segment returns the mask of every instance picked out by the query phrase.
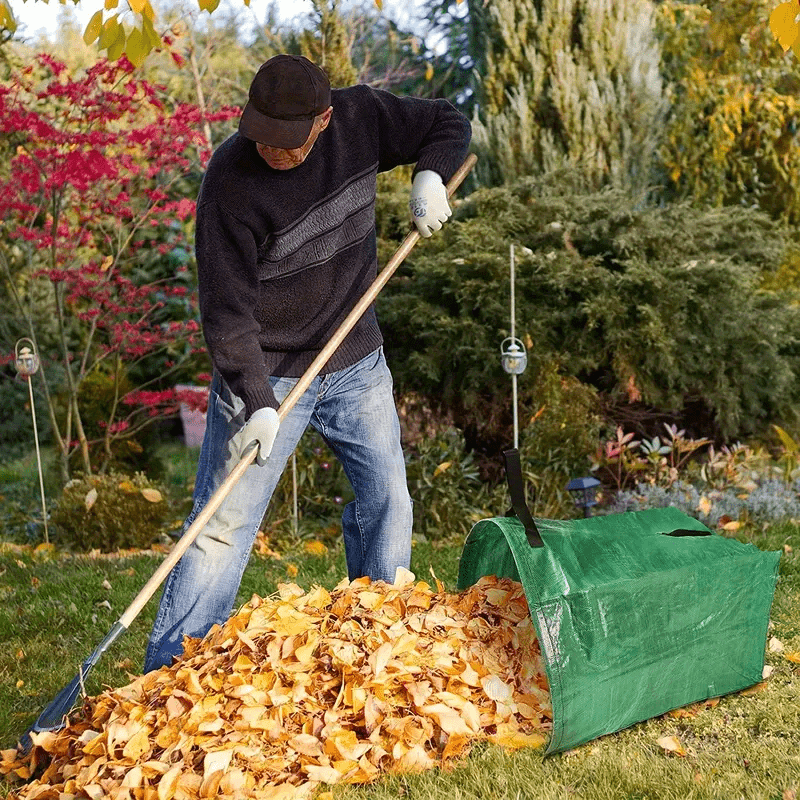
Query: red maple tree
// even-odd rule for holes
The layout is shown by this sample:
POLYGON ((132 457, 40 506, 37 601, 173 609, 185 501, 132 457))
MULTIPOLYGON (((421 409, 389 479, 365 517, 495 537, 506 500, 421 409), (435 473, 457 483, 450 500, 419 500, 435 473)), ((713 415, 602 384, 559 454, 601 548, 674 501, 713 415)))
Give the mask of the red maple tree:
POLYGON ((0 130, 13 149, 11 158, 0 173, 0 265, 25 325, 25 334, 34 339, 42 360, 43 388, 64 478, 69 475, 71 456, 78 450, 83 469, 90 474, 94 462, 107 463, 116 444, 130 439, 161 414, 173 413, 182 398, 169 387, 169 376, 200 347, 197 314, 187 265, 197 179, 210 154, 202 129, 205 122, 231 119, 237 109, 202 114, 198 108, 187 104, 169 106, 161 89, 139 78, 129 61, 101 62, 76 75, 50 56, 40 54, 33 63, 0 85, 0 130), (100 375, 106 388, 101 418, 88 430, 82 385, 100 375))

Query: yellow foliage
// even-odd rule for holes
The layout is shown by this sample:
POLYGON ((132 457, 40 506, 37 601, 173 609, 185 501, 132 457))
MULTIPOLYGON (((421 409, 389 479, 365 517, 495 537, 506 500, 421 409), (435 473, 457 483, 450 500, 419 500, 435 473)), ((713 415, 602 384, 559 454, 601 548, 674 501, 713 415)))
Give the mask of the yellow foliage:
POLYGON ((775 38, 786 53, 791 47, 793 50, 800 34, 800 27, 797 21, 797 17, 800 10, 796 2, 784 2, 777 6, 773 11, 769 19, 770 28, 775 38))
MULTIPOLYGON (((657 25, 662 43, 662 64, 671 82, 672 110, 660 152, 663 169, 670 178, 677 194, 691 197, 694 202, 718 206, 739 204, 756 205, 773 217, 800 222, 800 140, 797 132, 800 121, 800 69, 776 48, 771 29, 777 18, 768 0, 744 0, 735 4, 715 4, 710 8, 667 0, 658 8, 657 25)), ((786 43, 792 36, 784 31, 782 42, 786 43)))

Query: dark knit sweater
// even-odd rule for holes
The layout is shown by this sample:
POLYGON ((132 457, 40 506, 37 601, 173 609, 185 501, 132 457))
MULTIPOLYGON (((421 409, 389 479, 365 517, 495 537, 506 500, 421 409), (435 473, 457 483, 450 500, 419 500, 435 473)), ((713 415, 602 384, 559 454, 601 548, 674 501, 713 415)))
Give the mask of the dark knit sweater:
MULTIPOLYGON (((447 101, 401 98, 363 85, 332 91, 333 116, 303 163, 287 171, 274 170, 259 156, 254 143, 235 133, 214 152, 203 181, 197 207, 196 247, 202 327, 214 366, 245 404, 247 417, 262 406, 279 407, 268 381, 268 375, 300 377, 377 275, 375 216, 376 173, 416 162, 415 171, 435 170, 446 183, 466 157, 470 136, 470 122, 447 101)), ((322 373, 347 368, 380 346, 383 341, 373 307, 366 312, 328 362, 322 373)))

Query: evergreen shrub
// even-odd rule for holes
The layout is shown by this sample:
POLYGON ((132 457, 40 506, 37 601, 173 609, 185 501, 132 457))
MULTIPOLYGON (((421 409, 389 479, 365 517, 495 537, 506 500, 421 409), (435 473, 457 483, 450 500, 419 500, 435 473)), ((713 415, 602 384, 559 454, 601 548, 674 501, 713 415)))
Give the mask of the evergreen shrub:
POLYGON ((474 455, 467 450, 463 435, 458 429, 448 428, 421 440, 414 451, 409 453, 407 459, 407 478, 409 490, 414 504, 414 533, 417 538, 433 540, 451 537, 465 537, 474 523, 495 513, 489 501, 488 487, 481 479, 474 455))
POLYGON ((531 392, 532 407, 523 407, 519 447, 524 479, 528 488, 528 503, 533 515, 545 518, 571 517, 574 513, 574 502, 565 488, 570 479, 589 474, 589 457, 596 449, 601 430, 601 421, 596 394, 592 388, 572 377, 561 374, 556 363, 542 365, 531 392))
POLYGON ((509 244, 516 244, 516 332, 528 347, 528 368, 519 379, 520 402, 533 407, 533 388, 546 366, 557 362, 562 374, 594 389, 605 404, 637 405, 668 414, 692 435, 708 435, 728 440, 759 432, 797 405, 800 395, 800 309, 781 288, 764 289, 764 277, 778 269, 787 247, 785 230, 761 213, 737 207, 705 211, 680 204, 663 208, 636 207, 623 192, 575 193, 569 173, 473 193, 442 232, 410 255, 377 303, 398 391, 416 391, 431 403, 452 413, 455 425, 464 431, 469 445, 498 449, 510 441, 510 390, 499 359, 499 344, 509 333, 509 244), (709 410, 712 430, 695 431, 683 418, 700 404, 709 410))
POLYGON ((115 471, 102 475, 85 476, 68 481, 51 519, 57 530, 58 541, 84 553, 96 549, 102 552, 112 552, 122 548, 146 548, 155 541, 163 524, 169 515, 169 509, 159 488, 141 472, 130 476, 115 471))

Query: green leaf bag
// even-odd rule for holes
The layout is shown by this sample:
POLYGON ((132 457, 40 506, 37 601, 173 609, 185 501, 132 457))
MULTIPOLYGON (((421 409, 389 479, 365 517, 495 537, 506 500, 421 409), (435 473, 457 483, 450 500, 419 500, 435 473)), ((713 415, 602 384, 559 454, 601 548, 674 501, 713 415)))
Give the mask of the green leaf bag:
POLYGON ((461 557, 458 587, 464 589, 486 574, 521 581, 539 638, 551 691, 553 730, 547 753, 559 752, 687 704, 747 688, 762 679, 769 614, 775 589, 780 555, 715 534, 675 507, 573 520, 535 520, 543 546, 531 546, 523 523, 514 516, 479 521, 468 535, 461 557))

